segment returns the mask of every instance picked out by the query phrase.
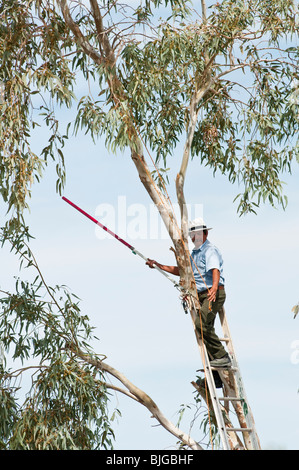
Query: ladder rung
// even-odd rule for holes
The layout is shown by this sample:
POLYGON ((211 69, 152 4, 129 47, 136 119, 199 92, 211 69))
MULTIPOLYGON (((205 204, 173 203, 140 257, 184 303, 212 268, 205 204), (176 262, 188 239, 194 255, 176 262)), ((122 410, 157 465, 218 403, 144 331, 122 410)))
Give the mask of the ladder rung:
POLYGON ((251 428, 227 428, 225 429, 229 432, 239 432, 237 431, 244 432, 252 432, 253 429, 251 428))
POLYGON ((228 342, 231 340, 228 338, 219 338, 220 341, 228 342))
MULTIPOLYGON (((239 368, 231 367, 210 367, 212 366, 208 367, 207 365, 207 369, 209 369, 213 371, 223 370, 226 371, 237 371, 238 369, 239 368)), ((199 369, 197 370, 195 371, 197 372, 205 372, 205 369, 199 369)))
POLYGON ((240 401, 244 400, 242 398, 234 397, 219 397, 218 399, 222 401, 240 401))

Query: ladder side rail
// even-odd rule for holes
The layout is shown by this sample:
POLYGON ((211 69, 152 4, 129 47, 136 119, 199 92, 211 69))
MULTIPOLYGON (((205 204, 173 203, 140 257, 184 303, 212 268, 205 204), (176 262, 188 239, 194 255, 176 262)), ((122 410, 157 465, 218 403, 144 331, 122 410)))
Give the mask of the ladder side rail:
MULTIPOLYGON (((260 442, 256 431, 255 424, 252 412, 250 408, 245 389, 244 385, 233 344, 224 307, 219 315, 221 324, 223 331, 225 339, 229 340, 226 342, 228 351, 232 358, 232 363, 235 370, 234 377, 236 397, 241 398, 244 402, 245 406, 242 406, 242 414, 245 420, 247 428, 251 429, 251 432, 249 433, 244 432, 244 440, 248 449, 259 450, 261 449, 260 442)), ((240 408, 240 403, 235 402, 232 402, 233 407, 234 406, 239 418, 240 408)))
POLYGON ((219 373, 223 383, 224 389, 224 397, 219 397, 220 402, 223 398, 228 413, 229 411, 229 402, 234 409, 241 428, 246 429, 250 429, 250 431, 243 433, 244 447, 249 450, 252 450, 253 446, 252 442, 250 438, 251 430, 245 418, 243 406, 244 400, 238 396, 238 389, 235 377, 235 372, 229 368, 227 369, 219 369, 219 373))
POLYGON ((212 404, 217 424, 219 435, 223 446, 223 450, 231 450, 225 424, 224 419, 222 412, 222 408, 217 395, 215 384, 209 360, 206 348, 201 339, 198 337, 198 344, 201 354, 204 367, 204 373, 206 378, 212 404))

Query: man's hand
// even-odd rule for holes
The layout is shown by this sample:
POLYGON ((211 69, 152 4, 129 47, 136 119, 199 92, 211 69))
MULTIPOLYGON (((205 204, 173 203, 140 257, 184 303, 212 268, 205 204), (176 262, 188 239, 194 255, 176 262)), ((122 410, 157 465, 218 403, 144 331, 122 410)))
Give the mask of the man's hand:
POLYGON ((217 290, 218 290, 218 286, 212 286, 209 290, 207 297, 210 302, 215 302, 216 298, 217 290))
POLYGON ((160 269, 171 274, 179 276, 179 270, 177 266, 166 266, 161 264, 156 261, 151 259, 147 259, 146 264, 147 265, 151 268, 153 268, 156 266, 160 269))
POLYGON ((218 269, 213 269, 212 273, 213 283, 212 287, 209 290, 208 296, 207 297, 210 302, 215 302, 219 283, 220 275, 220 273, 218 269))
POLYGON ((155 264, 156 266, 157 264, 158 263, 154 260, 149 259, 146 261, 146 265, 147 265, 151 268, 153 269, 155 264))

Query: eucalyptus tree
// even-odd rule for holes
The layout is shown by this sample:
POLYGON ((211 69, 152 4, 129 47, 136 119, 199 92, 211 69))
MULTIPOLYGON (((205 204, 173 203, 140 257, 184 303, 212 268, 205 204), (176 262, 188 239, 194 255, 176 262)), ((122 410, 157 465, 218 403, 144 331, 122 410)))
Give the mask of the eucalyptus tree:
POLYGON ((30 232, 24 220, 26 208, 30 205, 30 186, 42 177, 50 160, 55 160, 57 171, 57 190, 61 195, 65 178, 63 147, 71 132, 83 129, 94 141, 103 138, 109 151, 116 152, 128 148, 136 169, 136 185, 140 181, 157 208, 170 236, 179 269, 181 286, 185 293, 193 322, 199 308, 189 257, 187 238, 187 215, 184 187, 190 158, 197 159, 199 168, 204 165, 225 175, 232 184, 238 182, 241 192, 236 194, 237 210, 241 215, 255 210, 264 202, 285 207, 286 203, 281 179, 284 172, 290 172, 293 160, 298 159, 296 136, 298 129, 298 11, 294 0, 234 0, 190 2, 179 0, 145 0, 138 2, 107 0, 5 0, 0 7, 1 111, 0 144, 1 195, 11 216, 2 229, 2 241, 10 244, 21 260, 38 271, 35 283, 18 282, 15 293, 3 292, 1 322, 1 339, 4 350, 14 346, 14 357, 41 357, 26 406, 20 410, 17 406, 8 373, 3 367, 2 403, 1 412, 7 424, 1 436, 3 446, 26 448, 86 448, 111 446, 112 431, 106 411, 107 387, 104 373, 115 375, 126 387, 122 391, 146 406, 167 429, 192 448, 201 448, 198 444, 168 422, 151 399, 94 353, 88 345, 93 332, 86 317, 80 313, 77 301, 65 290, 57 302, 58 289, 47 286, 29 247, 30 232), (175 183, 181 218, 177 221, 167 192, 166 168, 172 165, 180 142, 185 143, 175 183), (75 119, 62 130, 57 118, 57 108, 76 107, 75 119), (32 135, 37 126, 48 126, 49 138, 44 147, 37 152, 32 135), (80 76, 92 84, 92 92, 76 97, 76 82, 80 76), (48 300, 43 300, 39 290, 47 292, 48 300), (151 172, 149 163, 154 164, 155 172, 151 172))

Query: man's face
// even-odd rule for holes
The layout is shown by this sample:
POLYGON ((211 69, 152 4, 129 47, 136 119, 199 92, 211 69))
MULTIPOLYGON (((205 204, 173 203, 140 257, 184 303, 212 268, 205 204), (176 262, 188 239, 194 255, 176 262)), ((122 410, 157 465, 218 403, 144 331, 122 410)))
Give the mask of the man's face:
POLYGON ((203 231, 193 231, 195 232, 191 232, 190 237, 192 241, 195 246, 200 246, 202 245, 204 240, 204 236, 203 231))

